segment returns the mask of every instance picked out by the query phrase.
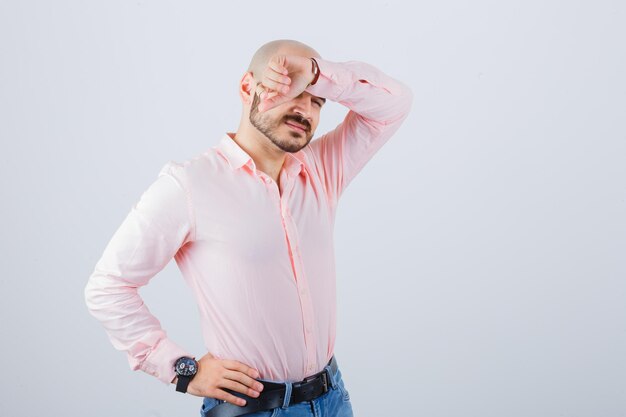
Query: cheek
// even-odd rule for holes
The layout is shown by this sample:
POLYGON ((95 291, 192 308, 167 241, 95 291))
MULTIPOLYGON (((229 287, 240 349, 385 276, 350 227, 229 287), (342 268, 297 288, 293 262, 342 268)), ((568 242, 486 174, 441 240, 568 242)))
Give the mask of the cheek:
POLYGON ((277 108, 271 109, 263 113, 267 118, 277 122, 280 122, 283 118, 285 114, 284 110, 283 112, 278 106, 277 108))
POLYGON ((320 120, 319 117, 315 118, 311 121, 312 129, 312 130, 316 130, 319 124, 319 122, 320 120))
POLYGON ((257 114, 257 118, 263 123, 270 126, 279 125, 281 120, 281 116, 276 114, 271 113, 267 111, 266 112, 262 112, 257 114))

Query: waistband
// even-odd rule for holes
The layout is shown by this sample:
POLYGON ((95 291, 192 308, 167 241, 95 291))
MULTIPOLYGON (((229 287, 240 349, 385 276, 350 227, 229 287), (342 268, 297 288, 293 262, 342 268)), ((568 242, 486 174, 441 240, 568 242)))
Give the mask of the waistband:
POLYGON ((268 410, 279 407, 285 409, 293 404, 314 399, 337 387, 340 373, 336 359, 333 355, 322 371, 296 382, 286 382, 266 381, 262 379, 257 379, 264 387, 259 397, 253 398, 241 393, 224 388, 224 390, 244 399, 248 402, 243 407, 224 402, 209 410, 206 417, 234 417, 262 410, 268 410))
POLYGON ((263 379, 255 379, 262 383, 264 387, 264 391, 283 388, 287 385, 300 386, 312 380, 319 378, 322 374, 326 373, 328 378, 328 385, 334 387, 336 384, 336 377, 338 369, 338 363, 334 354, 325 366, 323 370, 315 374, 308 376, 301 380, 289 383, 285 382, 265 380, 263 379))

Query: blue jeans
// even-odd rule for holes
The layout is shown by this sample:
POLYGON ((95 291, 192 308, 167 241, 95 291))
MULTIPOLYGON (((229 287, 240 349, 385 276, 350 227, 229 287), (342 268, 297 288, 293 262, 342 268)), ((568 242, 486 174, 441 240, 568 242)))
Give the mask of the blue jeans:
MULTIPOLYGON (((284 404, 280 407, 269 410, 260 411, 244 415, 243 417, 336 417, 354 417, 349 394, 345 387, 340 369, 337 366, 337 372, 333 375, 328 364, 326 368, 331 376, 330 386, 328 391, 313 400, 296 403, 288 406, 284 404)), ((225 401, 208 397, 204 397, 202 406, 200 412, 200 417, 206 417, 207 411, 225 401)), ((292 383, 284 382, 287 387, 287 393, 291 393, 292 383)), ((274 382, 278 382, 269 380, 257 379, 263 384, 263 381, 274 382)), ((290 395, 286 395, 285 402, 287 403, 290 395)))

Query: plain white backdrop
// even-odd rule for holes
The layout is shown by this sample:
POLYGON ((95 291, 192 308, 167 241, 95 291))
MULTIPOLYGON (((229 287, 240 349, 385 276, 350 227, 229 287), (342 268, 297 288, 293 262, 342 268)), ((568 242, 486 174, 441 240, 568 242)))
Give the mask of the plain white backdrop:
MULTIPOLYGON (((174 417, 199 415, 201 398, 181 394, 145 373, 130 371, 124 354, 114 349, 100 324, 88 314, 82 289, 110 237, 165 162, 186 160, 215 145, 224 132, 237 129, 241 109, 236 86, 256 48, 270 40, 289 37, 312 45, 329 61, 365 61, 410 85, 416 100, 406 122, 349 186, 340 202, 336 224, 338 319, 336 353, 357 417, 399 416, 462 417, 625 417, 626 413, 626 4, 620 1, 348 1, 276 2, 1 0, 0 5, 1 275, 0 416, 174 417)), ((173 261, 140 292, 171 338, 197 355, 204 354, 196 306, 173 261)), ((346 108, 331 102, 323 109, 319 134, 342 121, 346 108)))

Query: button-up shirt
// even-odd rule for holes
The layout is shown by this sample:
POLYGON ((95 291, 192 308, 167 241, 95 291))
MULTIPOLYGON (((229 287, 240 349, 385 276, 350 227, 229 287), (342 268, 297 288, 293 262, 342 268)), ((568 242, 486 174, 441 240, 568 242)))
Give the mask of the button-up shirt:
POLYGON ((333 231, 337 203, 346 186, 399 127, 411 108, 412 93, 405 85, 368 64, 354 61, 339 63, 318 59, 320 77, 315 85, 306 88, 309 93, 341 103, 349 109, 342 123, 296 153, 287 153, 277 182, 256 167, 253 159, 233 140, 234 133, 226 132, 217 145, 194 157, 181 162, 168 161, 132 208, 106 247, 86 285, 85 298, 89 311, 103 325, 114 348, 126 352, 131 370, 142 370, 169 385, 175 376, 173 364, 180 356, 196 356, 171 340, 137 292, 174 258, 199 307, 202 334, 206 349, 217 358, 237 360, 258 370, 262 379, 294 382, 321 371, 334 353, 336 322, 336 283, 333 231))

